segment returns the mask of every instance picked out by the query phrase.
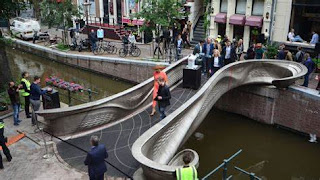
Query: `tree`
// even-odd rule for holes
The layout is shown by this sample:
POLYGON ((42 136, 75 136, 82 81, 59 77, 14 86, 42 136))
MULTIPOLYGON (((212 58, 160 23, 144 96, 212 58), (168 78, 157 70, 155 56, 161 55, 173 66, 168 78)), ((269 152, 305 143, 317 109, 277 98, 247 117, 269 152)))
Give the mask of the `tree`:
POLYGON ((183 8, 181 3, 180 3, 176 0, 145 0, 143 5, 141 11, 135 15, 138 18, 142 18, 145 20, 143 25, 141 29, 143 31, 147 29, 154 30, 156 31, 156 34, 159 34, 159 29, 157 28, 157 24, 163 27, 168 27, 172 26, 174 22, 178 19, 181 19, 184 14, 180 12, 183 8))
POLYGON ((8 25, 7 27, 9 32, 10 32, 10 24, 9 20, 14 17, 16 17, 17 12, 26 8, 26 3, 22 0, 0 0, 0 18, 2 18, 6 20, 8 25))
POLYGON ((67 36, 67 32, 68 28, 73 27, 73 25, 72 18, 75 17, 79 18, 81 15, 80 8, 76 5, 72 4, 72 0, 43 0, 40 5, 41 8, 42 18, 41 18, 43 23, 49 26, 49 28, 54 27, 62 27, 64 31, 64 36, 63 38, 65 44, 66 42, 67 36))

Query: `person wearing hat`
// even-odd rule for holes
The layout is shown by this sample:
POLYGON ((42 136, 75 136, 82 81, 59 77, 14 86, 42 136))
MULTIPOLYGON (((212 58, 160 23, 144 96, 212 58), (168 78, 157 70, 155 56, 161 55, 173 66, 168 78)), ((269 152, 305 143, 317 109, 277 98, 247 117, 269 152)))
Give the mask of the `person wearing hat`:
MULTIPOLYGON (((4 137, 4 128, 5 126, 3 120, 0 120, 0 146, 1 146, 6 157, 9 162, 12 160, 12 155, 11 157, 10 151, 6 145, 7 139, 8 138, 4 137)), ((0 154, 0 169, 3 169, 4 167, 3 165, 1 153, 0 154)))
POLYGON ((166 73, 163 71, 162 70, 166 68, 164 66, 156 65, 156 66, 152 68, 155 70, 153 75, 154 77, 154 85, 153 96, 152 107, 152 111, 150 115, 151 116, 152 116, 156 113, 156 109, 157 101, 155 100, 157 96, 159 88, 159 85, 157 81, 159 77, 163 78, 166 84, 168 81, 168 79, 166 73))

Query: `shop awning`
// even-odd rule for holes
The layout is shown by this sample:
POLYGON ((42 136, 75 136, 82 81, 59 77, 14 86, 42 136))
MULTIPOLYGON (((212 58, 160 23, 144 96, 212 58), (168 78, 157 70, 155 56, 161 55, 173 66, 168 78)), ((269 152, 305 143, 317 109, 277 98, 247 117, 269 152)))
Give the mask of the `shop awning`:
POLYGON ((226 23, 227 15, 226 13, 219 13, 217 14, 216 15, 214 21, 218 23, 222 23, 225 24, 226 23))
POLYGON ((245 15, 235 14, 231 16, 230 15, 229 24, 244 26, 245 22, 245 15))
POLYGON ((248 26, 258 27, 262 27, 263 21, 263 17, 261 16, 250 16, 246 18, 246 20, 245 25, 248 26))

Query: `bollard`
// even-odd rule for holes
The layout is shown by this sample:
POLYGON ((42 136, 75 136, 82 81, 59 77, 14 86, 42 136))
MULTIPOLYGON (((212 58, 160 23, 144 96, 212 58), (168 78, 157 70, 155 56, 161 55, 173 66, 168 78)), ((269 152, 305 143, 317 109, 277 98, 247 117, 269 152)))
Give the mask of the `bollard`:
POLYGON ((92 100, 92 90, 90 89, 86 90, 88 91, 89 101, 90 103, 92 100))

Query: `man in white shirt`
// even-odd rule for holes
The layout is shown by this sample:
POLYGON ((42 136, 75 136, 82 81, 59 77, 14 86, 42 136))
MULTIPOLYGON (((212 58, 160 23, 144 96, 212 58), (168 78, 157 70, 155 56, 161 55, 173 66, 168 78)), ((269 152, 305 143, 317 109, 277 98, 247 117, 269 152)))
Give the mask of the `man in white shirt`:
POLYGON ((104 35, 104 31, 100 26, 99 29, 97 31, 97 37, 99 41, 103 41, 104 35))
POLYGON ((304 42, 304 41, 299 35, 295 35, 294 30, 295 29, 291 29, 291 30, 288 34, 288 38, 290 42, 304 42))

